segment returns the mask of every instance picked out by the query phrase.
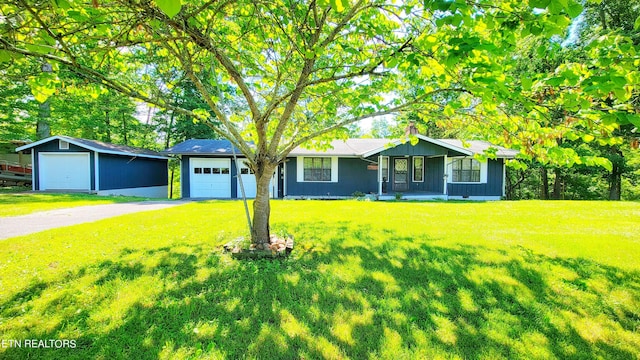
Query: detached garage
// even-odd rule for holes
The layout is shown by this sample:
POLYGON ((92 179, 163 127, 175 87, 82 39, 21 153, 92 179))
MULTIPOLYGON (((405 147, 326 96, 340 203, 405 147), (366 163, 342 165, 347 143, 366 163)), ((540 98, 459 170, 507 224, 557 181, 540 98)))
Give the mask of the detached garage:
MULTIPOLYGON (((242 194, 239 182, 241 177, 247 198, 252 198, 256 197, 256 177, 246 164, 240 151, 227 140, 215 140, 191 139, 167 149, 164 153, 181 157, 181 189, 183 198, 241 198, 242 194), (233 158, 234 152, 238 160, 237 165, 233 158)), ((272 197, 277 197, 279 185, 278 178, 275 174, 271 184, 270 192, 272 197)), ((280 168, 277 174, 281 174, 280 168)))
POLYGON ((126 146, 64 136, 54 136, 17 148, 16 152, 32 148, 33 186, 33 191, 68 191, 96 193, 100 195, 118 195, 167 198, 168 177, 167 164, 168 158, 154 151, 126 146))

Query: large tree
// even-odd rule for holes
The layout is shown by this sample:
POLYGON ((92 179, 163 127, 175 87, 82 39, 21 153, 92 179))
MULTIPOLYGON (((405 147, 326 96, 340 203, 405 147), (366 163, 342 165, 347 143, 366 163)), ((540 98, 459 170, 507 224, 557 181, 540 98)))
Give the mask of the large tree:
MULTIPOLYGON (((576 0, 536 1, 370 1, 323 0, 299 1, 246 1, 200 0, 185 2, 166 0, 129 0, 81 2, 70 0, 41 1, 11 0, 0 6, 0 60, 21 61, 21 57, 37 57, 70 70, 99 85, 168 110, 199 118, 241 151, 257 177, 257 194, 253 206, 252 242, 261 243, 269 241, 269 182, 276 168, 294 148, 303 144, 326 145, 327 140, 347 133, 344 128, 362 119, 409 110, 480 118, 507 117, 501 109, 508 104, 525 101, 535 79, 537 87, 552 87, 568 81, 567 88, 580 88, 589 76, 575 80, 588 69, 568 68, 553 79, 539 78, 516 79, 503 73, 513 59, 511 52, 521 37, 531 34, 548 36, 560 33, 583 8, 576 0), (191 81, 206 103, 207 109, 188 109, 173 101, 172 89, 185 77, 191 81)), ((632 47, 623 38, 599 44, 598 59, 627 54, 632 47)), ((545 108, 528 99, 519 117, 510 118, 517 130, 532 117, 545 117, 545 108)), ((526 152, 538 152, 538 140, 549 135, 529 128, 530 138, 512 134, 526 152)), ((618 98, 627 97, 617 88, 637 85, 637 77, 607 79, 618 98)), ((597 90, 590 90, 582 105, 589 108, 605 95, 598 82, 593 84, 597 90)), ((576 115, 569 129, 594 120, 576 115)), ((45 91, 57 83, 46 77, 38 85, 45 91)), ((635 109, 611 107, 613 112, 633 113, 635 109)), ((626 69, 633 60, 624 59, 615 66, 626 69)), ((566 101, 583 100, 574 90, 566 101)), ((636 121, 629 115, 620 121, 636 121)), ((613 68, 606 65, 599 75, 613 68)))

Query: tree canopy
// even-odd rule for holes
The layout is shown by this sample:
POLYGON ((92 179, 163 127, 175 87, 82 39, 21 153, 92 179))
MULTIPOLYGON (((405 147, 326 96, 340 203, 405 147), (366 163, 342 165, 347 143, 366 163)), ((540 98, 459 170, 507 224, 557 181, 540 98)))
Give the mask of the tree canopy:
POLYGON ((252 234, 254 242, 269 239, 268 183, 275 169, 297 145, 326 146, 327 140, 346 135, 345 126, 366 118, 409 111, 428 117, 431 113, 450 121, 461 119, 474 124, 492 141, 520 149, 525 157, 545 156, 551 161, 599 162, 559 149, 557 138, 597 138, 606 143, 619 141, 611 132, 621 124, 640 125, 637 107, 629 102, 639 83, 637 45, 624 33, 611 33, 592 40, 585 49, 589 57, 584 63, 564 62, 554 68, 521 76, 511 70, 517 62, 528 61, 518 49, 533 38, 545 38, 530 56, 545 58, 565 38, 570 21, 583 11, 583 6, 575 0, 489 1, 351 1, 341 0, 283 1, 166 1, 162 0, 104 1, 94 0, 92 4, 70 0, 45 1, 10 0, 0 5, 0 61, 22 64, 30 57, 52 64, 54 72, 34 75, 29 83, 35 98, 42 102, 58 88, 74 84, 60 80, 58 73, 63 68, 76 74, 94 90, 104 88, 207 123, 220 136, 228 139, 244 153, 258 180, 252 234), (186 78, 196 88, 207 108, 189 108, 176 101, 175 92, 186 78), (560 123, 553 120, 552 109, 560 103, 565 112, 560 123))

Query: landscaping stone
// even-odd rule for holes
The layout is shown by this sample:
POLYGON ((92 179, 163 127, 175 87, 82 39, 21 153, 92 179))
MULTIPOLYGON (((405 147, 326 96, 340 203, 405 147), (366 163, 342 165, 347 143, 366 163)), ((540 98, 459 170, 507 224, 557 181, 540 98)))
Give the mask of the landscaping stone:
POLYGON ((231 253, 232 257, 238 259, 250 259, 275 258, 286 257, 292 252, 294 245, 294 241, 292 237, 283 238, 276 235, 272 234, 268 243, 252 244, 247 248, 243 248, 242 245, 244 238, 238 238, 228 243, 223 246, 224 250, 231 253))

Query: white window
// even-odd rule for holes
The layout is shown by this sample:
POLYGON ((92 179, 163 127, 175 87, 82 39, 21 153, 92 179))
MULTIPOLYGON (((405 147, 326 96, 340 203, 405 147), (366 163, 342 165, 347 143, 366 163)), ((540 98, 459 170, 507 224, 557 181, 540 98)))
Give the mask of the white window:
POLYGON ((452 182, 481 182, 481 166, 480 162, 475 159, 471 158, 453 159, 452 166, 452 182))
POLYGON ((420 156, 415 156, 417 157, 413 157, 413 182, 424 182, 424 157, 420 156))
POLYGON ((59 140, 59 149, 62 150, 68 150, 69 148, 69 144, 68 142, 63 140, 59 140))
POLYGON ((338 182, 338 157, 297 157, 297 182, 338 182))
POLYGON ((305 157, 303 161, 304 171, 304 181, 322 181, 327 182, 331 181, 331 157, 305 157))

